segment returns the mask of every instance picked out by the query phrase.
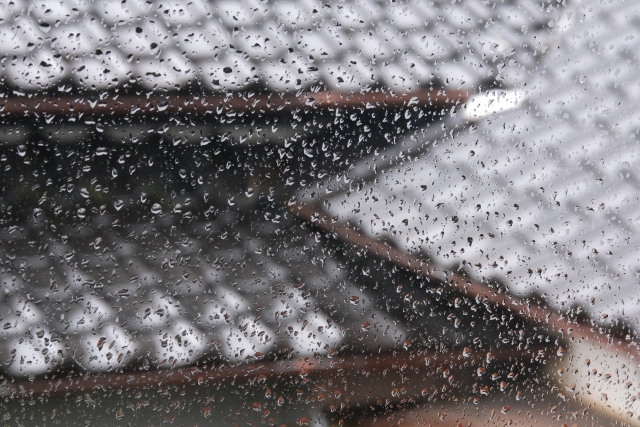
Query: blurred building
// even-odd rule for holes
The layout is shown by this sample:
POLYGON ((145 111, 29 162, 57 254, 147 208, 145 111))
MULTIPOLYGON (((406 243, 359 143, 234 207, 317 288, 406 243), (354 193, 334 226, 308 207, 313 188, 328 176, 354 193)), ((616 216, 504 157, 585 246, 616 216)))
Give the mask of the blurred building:
POLYGON ((635 125, 633 113, 633 6, 599 10, 599 5, 525 2, 412 2, 109 1, 11 2, 0 5, 1 149, 1 388, 6 404, 4 419, 24 424, 149 423, 320 424, 469 423, 541 424, 637 422, 634 331, 637 258, 635 247, 635 125))

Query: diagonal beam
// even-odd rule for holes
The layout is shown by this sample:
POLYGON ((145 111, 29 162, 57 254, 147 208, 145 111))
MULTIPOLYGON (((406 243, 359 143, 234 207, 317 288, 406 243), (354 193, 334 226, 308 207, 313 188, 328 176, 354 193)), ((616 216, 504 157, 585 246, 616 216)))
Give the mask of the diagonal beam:
MULTIPOLYGON (((640 360, 640 351, 636 342, 626 342, 600 332, 593 326, 571 320, 553 311, 505 293, 498 293, 487 286, 476 281, 451 271, 444 270, 415 256, 406 253, 380 240, 368 236, 340 222, 335 221, 321 210, 308 204, 296 203, 290 203, 289 208, 293 213, 302 219, 329 233, 334 233, 343 241, 362 249, 379 258, 391 262, 400 267, 433 280, 445 283, 457 291, 472 298, 477 297, 489 302, 493 306, 510 312, 524 320, 544 327, 561 335, 579 340, 586 339, 608 349, 613 353, 619 352, 627 355, 633 359, 640 360)), ((559 354, 564 352, 559 348, 559 354)))

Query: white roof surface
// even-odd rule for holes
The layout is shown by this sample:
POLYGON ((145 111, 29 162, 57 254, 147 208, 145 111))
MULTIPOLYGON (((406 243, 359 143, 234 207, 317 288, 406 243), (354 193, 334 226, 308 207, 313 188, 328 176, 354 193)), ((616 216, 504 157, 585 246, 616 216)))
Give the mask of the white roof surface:
POLYGON ((473 88, 485 82, 498 80, 509 86, 521 82, 523 77, 512 71, 521 63, 531 62, 531 58, 543 54, 538 45, 546 46, 550 26, 557 19, 558 7, 534 2, 472 2, 453 5, 447 1, 416 0, 396 2, 369 0, 328 1, 192 0, 131 0, 123 3, 119 0, 62 0, 53 2, 9 0, 0 6, 0 58, 4 58, 0 78, 13 89, 30 90, 53 88, 65 80, 82 89, 101 90, 139 83, 146 89, 170 91, 194 85, 218 91, 234 91, 257 85, 276 91, 295 91, 323 85, 332 90, 360 90, 379 85, 402 91, 428 85, 473 88), (374 80, 366 83, 361 71, 347 71, 342 85, 335 70, 348 68, 354 54, 374 80), (452 63, 467 78, 463 81, 448 76, 452 63), (302 57, 305 61, 290 61, 289 54, 302 57), (274 67, 280 67, 273 77, 274 67), (429 73, 415 73, 422 69, 429 73))
POLYGON ((521 88, 526 99, 520 106, 471 123, 464 121, 462 108, 446 112, 452 117, 443 131, 439 122, 416 133, 401 146, 362 161, 352 172, 355 177, 367 171, 373 177, 360 189, 351 181, 351 191, 335 191, 326 197, 331 214, 355 224, 369 235, 390 237, 402 249, 423 252, 443 268, 463 266, 478 280, 500 279, 514 295, 526 296, 534 292, 547 295, 547 302, 558 308, 579 305, 593 317, 606 323, 621 317, 634 326, 640 312, 638 279, 640 270, 640 203, 638 119, 640 83, 637 72, 639 39, 632 23, 640 18, 637 2, 619 2, 614 5, 589 1, 572 5, 555 25, 548 54, 530 72, 521 88))

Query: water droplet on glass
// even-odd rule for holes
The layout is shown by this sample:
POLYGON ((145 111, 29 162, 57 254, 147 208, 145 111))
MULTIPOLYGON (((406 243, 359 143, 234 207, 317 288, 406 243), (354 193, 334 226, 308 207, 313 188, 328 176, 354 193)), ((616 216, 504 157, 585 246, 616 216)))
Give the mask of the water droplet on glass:
POLYGON ((162 212, 162 208, 160 204, 158 203, 154 203, 151 208, 151 213, 155 215, 157 215, 161 213, 162 212))

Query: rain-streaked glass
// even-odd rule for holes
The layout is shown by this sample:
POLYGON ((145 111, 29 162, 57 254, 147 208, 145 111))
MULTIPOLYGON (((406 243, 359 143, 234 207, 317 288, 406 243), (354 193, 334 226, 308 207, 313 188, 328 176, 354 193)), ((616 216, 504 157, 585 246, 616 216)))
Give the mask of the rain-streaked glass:
POLYGON ((638 195, 637 36, 638 6, 633 2, 558 1, 300 0, 7 0, 0 5, 0 390, 0 416, 6 425, 296 425, 300 426, 413 425, 640 425, 638 357, 639 281, 640 276, 638 195))

